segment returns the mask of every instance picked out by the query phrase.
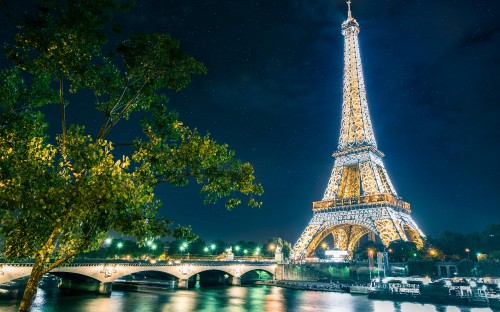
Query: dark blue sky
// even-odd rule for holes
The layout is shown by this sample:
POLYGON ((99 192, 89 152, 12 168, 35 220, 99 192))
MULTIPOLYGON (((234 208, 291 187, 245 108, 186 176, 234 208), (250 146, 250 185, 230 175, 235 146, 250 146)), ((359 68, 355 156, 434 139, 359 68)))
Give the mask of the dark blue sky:
MULTIPOLYGON (((209 72, 207 76, 197 78, 188 90, 172 97, 172 103, 185 121, 211 133, 220 141, 229 143, 241 158, 255 165, 257 179, 265 186, 264 205, 260 210, 241 208, 228 213, 219 207, 201 207, 189 191, 176 196, 171 204, 164 203, 170 214, 183 223, 191 223, 204 238, 243 239, 263 239, 270 236, 282 236, 294 243, 312 216, 311 202, 322 198, 333 164, 332 152, 336 149, 340 127, 340 110, 342 98, 343 40, 339 26, 346 17, 346 2, 329 0, 277 1, 256 1, 182 1, 150 2, 138 5, 134 23, 160 31, 168 31, 178 38, 185 49, 207 65, 209 72)), ((456 231, 473 231, 500 220, 498 197, 500 183, 499 146, 500 133, 498 122, 500 115, 499 100, 500 46, 498 4, 494 1, 409 1, 353 0, 352 10, 361 27, 360 44, 369 106, 379 149, 386 154, 384 162, 399 195, 412 205, 413 217, 425 233, 433 235, 444 229, 456 231)))
MULTIPOLYGON (((229 213, 221 206, 202 206, 196 186, 180 190, 161 187, 158 191, 165 202, 161 212, 182 224, 191 224, 196 232, 206 240, 219 238, 227 241, 248 240, 263 240, 273 236, 281 236, 294 244, 312 216, 311 202, 321 200, 333 165, 332 153, 337 147, 340 125, 342 96, 343 40, 339 26, 346 18, 346 3, 340 0, 274 0, 231 1, 172 0, 168 1, 138 1, 137 7, 127 16, 126 25, 129 30, 169 32, 179 39, 184 50, 208 66, 209 74, 196 77, 187 89, 171 96, 171 107, 177 110, 185 123, 211 133, 218 141, 228 143, 241 159, 254 164, 257 179, 265 188, 262 209, 240 207, 229 213)), ((500 100, 500 36, 499 3, 495 1, 446 0, 416 1, 352 0, 352 13, 362 28, 359 37, 369 107, 379 149, 387 156, 383 160, 398 194, 411 204, 413 217, 425 234, 435 235, 445 229, 461 232, 480 230, 486 225, 500 222, 499 190, 500 186, 500 100)))

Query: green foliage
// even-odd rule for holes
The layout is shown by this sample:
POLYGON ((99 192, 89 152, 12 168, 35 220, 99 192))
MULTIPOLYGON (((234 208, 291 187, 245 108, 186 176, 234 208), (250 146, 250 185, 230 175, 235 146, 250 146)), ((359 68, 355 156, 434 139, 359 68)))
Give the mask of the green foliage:
POLYGON ((405 262, 411 259, 416 258, 418 250, 414 242, 399 240, 394 241, 390 242, 387 250, 389 251, 389 261, 394 262, 405 262))
POLYGON ((477 253, 486 254, 491 258, 496 259, 500 259, 499 255, 500 251, 500 224, 492 224, 485 227, 482 231, 463 234, 449 231, 445 231, 436 237, 429 237, 428 242, 443 251, 447 258, 453 260, 466 259, 477 260, 477 253))
POLYGON ((474 262, 473 262, 470 260, 466 259, 461 261, 457 264, 458 274, 460 276, 467 277, 474 276, 474 268, 475 270, 474 262))
POLYGON ((500 261, 498 260, 486 259, 477 262, 477 270, 478 276, 493 276, 495 277, 500 276, 500 261))
POLYGON ((7 56, 14 64, 14 68, 0 70, 0 232, 5 237, 3 255, 10 260, 35 258, 35 266, 26 293, 30 298, 23 299, 20 310, 28 310, 39 280, 44 273, 70 259, 79 252, 98 249, 110 230, 137 237, 140 244, 151 238, 170 235, 192 239, 189 227, 173 227, 171 220, 155 218, 160 204, 153 190, 158 183, 169 183, 175 186, 185 186, 190 180, 200 184, 207 204, 226 197, 226 207, 231 209, 241 203, 241 194, 250 197, 248 204, 255 207, 261 206, 253 197, 263 194, 262 186, 255 184, 252 165, 234 160, 234 152, 210 138, 184 126, 166 106, 168 91, 179 91, 187 86, 193 74, 206 73, 206 67, 180 49, 179 42, 167 34, 136 34, 117 42, 111 42, 108 34, 117 29, 111 17, 129 6, 128 2, 113 0, 94 1, 86 0, 62 1, 45 0, 40 2, 37 13, 26 17, 19 25, 13 44, 7 46, 7 56), (129 139, 130 153, 118 152, 107 138, 116 124, 134 114, 141 113, 143 134, 129 139), (99 133, 91 133, 83 123, 67 125, 66 112, 74 108, 77 97, 82 110, 95 112, 93 119, 103 118, 99 133), (60 133, 54 136, 49 133, 43 113, 55 108, 60 110, 60 133))

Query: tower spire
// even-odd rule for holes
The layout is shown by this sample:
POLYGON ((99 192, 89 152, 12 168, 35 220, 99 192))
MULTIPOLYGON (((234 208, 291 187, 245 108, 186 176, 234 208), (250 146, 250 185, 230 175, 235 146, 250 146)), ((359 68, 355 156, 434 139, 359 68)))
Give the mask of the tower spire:
POLYGON ((348 19, 351 19, 352 18, 351 9, 350 4, 351 6, 351 0, 349 0, 347 1, 348 9, 348 19))

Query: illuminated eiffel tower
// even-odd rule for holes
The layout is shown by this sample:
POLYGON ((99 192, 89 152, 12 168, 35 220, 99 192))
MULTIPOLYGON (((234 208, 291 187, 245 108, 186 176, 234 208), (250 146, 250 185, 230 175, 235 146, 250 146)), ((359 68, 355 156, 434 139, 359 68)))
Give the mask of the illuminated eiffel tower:
POLYGON ((369 114, 358 43, 359 23, 351 16, 350 1, 348 1, 348 19, 342 23, 342 33, 344 37, 344 73, 341 129, 338 150, 332 155, 335 159, 333 170, 322 200, 313 203, 313 217, 294 246, 291 257, 294 261, 312 255, 323 239, 329 235, 333 235, 335 248, 348 251, 350 256, 359 240, 365 235, 371 235, 372 240, 377 236, 386 247, 392 241, 400 239, 415 242, 418 248, 422 247, 424 235, 410 216, 410 205, 402 200, 397 194, 390 180, 382 161, 383 153, 378 150, 369 114))

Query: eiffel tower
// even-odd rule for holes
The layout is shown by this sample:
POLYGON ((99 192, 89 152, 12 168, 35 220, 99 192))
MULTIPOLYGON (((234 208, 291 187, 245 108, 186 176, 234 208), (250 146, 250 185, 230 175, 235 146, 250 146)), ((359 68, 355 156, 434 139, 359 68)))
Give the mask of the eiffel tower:
POLYGON ((313 217, 294 246, 291 256, 292 260, 300 260, 313 254, 318 246, 328 235, 333 234, 335 249, 346 250, 350 256, 362 236, 369 235, 373 241, 377 236, 386 247, 390 242, 399 239, 415 242, 418 248, 422 248, 424 235, 410 216, 410 205, 402 200, 397 194, 392 184, 382 161, 383 153, 378 150, 369 114, 358 42, 359 24, 351 15, 350 0, 348 0, 348 19, 342 23, 342 33, 344 37, 344 68, 342 113, 341 128, 338 149, 333 155, 335 162, 323 199, 313 203, 313 217))

